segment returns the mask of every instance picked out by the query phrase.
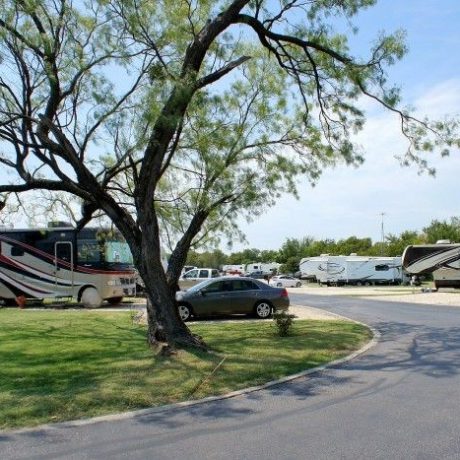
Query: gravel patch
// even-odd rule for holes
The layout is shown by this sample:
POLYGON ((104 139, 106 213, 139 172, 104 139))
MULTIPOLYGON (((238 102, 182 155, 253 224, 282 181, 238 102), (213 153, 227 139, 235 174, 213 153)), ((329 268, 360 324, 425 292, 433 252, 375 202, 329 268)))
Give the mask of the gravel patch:
POLYGON ((375 300, 393 302, 401 302, 422 304, 445 305, 460 307, 460 290, 450 290, 432 291, 421 288, 399 287, 391 286, 369 287, 314 287, 304 287, 296 289, 288 289, 292 293, 307 294, 327 296, 353 296, 375 300))
POLYGON ((293 314, 298 319, 323 320, 343 320, 347 318, 345 318, 339 315, 325 311, 321 309, 306 306, 290 305, 288 312, 289 314, 293 314))

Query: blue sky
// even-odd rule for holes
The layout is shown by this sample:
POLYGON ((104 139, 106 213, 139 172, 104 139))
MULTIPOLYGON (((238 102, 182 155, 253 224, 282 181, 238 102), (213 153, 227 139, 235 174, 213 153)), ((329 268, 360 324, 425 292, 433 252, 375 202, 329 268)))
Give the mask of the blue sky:
MULTIPOLYGON (((421 230, 434 219, 448 219, 452 216, 460 216, 460 151, 452 151, 449 158, 432 157, 431 162, 437 169, 436 177, 418 174, 416 168, 401 168, 394 155, 405 151, 404 140, 399 133, 397 120, 394 116, 371 107, 365 130, 357 138, 365 152, 366 163, 358 169, 341 166, 324 172, 315 188, 304 182, 299 186, 301 199, 297 201, 291 197, 282 198, 275 207, 252 223, 240 222, 248 241, 244 244, 233 244, 233 250, 249 247, 264 249, 278 249, 286 239, 312 236, 318 239, 328 238, 371 237, 375 242, 381 239, 381 213, 385 213, 383 220, 385 233, 398 234, 405 230, 421 230)), ((402 87, 403 103, 417 108, 419 114, 434 118, 449 114, 460 115, 460 0, 380 0, 376 6, 361 14, 356 23, 361 30, 352 40, 353 48, 362 54, 381 30, 392 31, 402 28, 406 30, 409 51, 405 58, 389 69, 390 80, 402 87)))

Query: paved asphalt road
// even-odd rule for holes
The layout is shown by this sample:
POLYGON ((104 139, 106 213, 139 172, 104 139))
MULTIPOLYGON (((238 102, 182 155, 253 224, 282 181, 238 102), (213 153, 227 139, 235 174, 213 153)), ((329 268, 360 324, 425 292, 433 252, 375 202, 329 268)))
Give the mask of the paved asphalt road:
POLYGON ((73 427, 63 427, 19 433, 0 433, 0 459, 7 459, 201 459, 460 459, 460 308, 394 303, 342 297, 322 297, 310 295, 291 294, 292 303, 318 307, 368 323, 382 333, 378 345, 356 359, 344 365, 268 389, 229 399, 127 419, 73 427))

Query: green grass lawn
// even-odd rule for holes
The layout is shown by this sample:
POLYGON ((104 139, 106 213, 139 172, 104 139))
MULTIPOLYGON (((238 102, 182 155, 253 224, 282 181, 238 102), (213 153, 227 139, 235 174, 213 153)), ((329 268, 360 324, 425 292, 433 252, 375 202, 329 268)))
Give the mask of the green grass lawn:
POLYGON ((224 393, 262 383, 307 369, 347 355, 370 339, 371 332, 359 324, 339 321, 295 321, 290 337, 279 337, 273 322, 242 321, 210 324, 205 322, 190 325, 192 330, 203 337, 214 352, 210 353, 180 351, 171 358, 159 358, 146 346, 145 327, 133 323, 131 315, 126 312, 66 311, 36 311, 0 309, 0 429, 6 429, 74 419, 148 407, 224 393))

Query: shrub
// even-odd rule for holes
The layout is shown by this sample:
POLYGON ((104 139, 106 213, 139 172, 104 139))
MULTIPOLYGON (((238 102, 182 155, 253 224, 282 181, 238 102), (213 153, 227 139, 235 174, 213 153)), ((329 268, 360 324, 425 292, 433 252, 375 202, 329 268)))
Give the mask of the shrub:
POLYGON ((295 315, 289 314, 284 311, 278 311, 274 313, 273 318, 275 322, 276 328, 277 326, 278 335, 283 337, 289 335, 290 331, 295 315))

